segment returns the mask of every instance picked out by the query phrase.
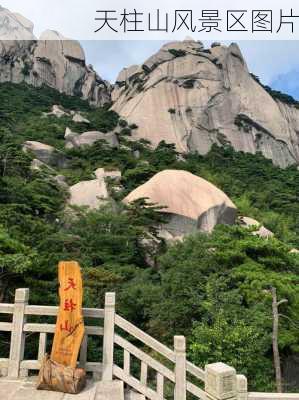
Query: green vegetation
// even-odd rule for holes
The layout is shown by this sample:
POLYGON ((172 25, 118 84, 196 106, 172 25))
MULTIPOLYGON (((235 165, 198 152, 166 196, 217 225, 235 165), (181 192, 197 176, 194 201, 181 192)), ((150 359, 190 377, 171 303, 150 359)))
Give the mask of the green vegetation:
POLYGON ((183 87, 186 89, 190 89, 194 88, 194 87, 196 80, 194 79, 186 79, 183 83, 183 87))
POLYGON ((173 56, 178 57, 182 57, 186 55, 186 51, 181 49, 177 50, 178 49, 170 49, 167 51, 173 55, 173 56))
POLYGON ((279 310, 291 319, 281 319, 280 330, 280 348, 285 354, 296 352, 298 343, 297 337, 298 327, 291 323, 297 320, 298 311, 298 259, 287 253, 287 248, 277 240, 264 241, 237 227, 218 227, 210 237, 199 235, 186 239, 183 243, 172 247, 160 260, 161 265, 159 286, 161 290, 156 290, 156 304, 150 306, 151 328, 155 333, 166 337, 174 331, 187 334, 191 343, 189 353, 193 362, 203 366, 206 361, 213 362, 220 359, 228 363, 251 378, 250 384, 260 389, 267 390, 273 389, 272 385, 273 369, 271 359, 271 345, 272 319, 271 296, 268 291, 271 286, 275 286, 283 297, 288 298, 288 304, 279 310))
MULTIPOLYGON (((84 101, 62 95, 48 88, 35 89, 25 85, 2 84, 0 91, 0 301, 11 302, 16 287, 30 287, 32 304, 55 304, 57 300, 57 262, 62 259, 76 259, 82 266, 85 283, 85 307, 101 307, 105 291, 117 291, 118 310, 124 317, 171 346, 174 333, 187 335, 189 359, 200 365, 219 360, 229 363, 248 376, 251 390, 272 390, 274 386, 274 374, 271 347, 272 320, 270 287, 276 286, 279 299, 285 298, 289 301, 281 307, 279 343, 282 360, 299 353, 298 318, 299 313, 298 290, 299 256, 288 252, 293 247, 299 248, 299 174, 295 167, 280 169, 260 155, 238 153, 228 146, 212 148, 208 155, 190 154, 183 157, 177 154, 173 145, 162 142, 154 151, 145 140, 131 141, 123 134, 128 125, 120 121, 118 116, 106 108, 95 110, 84 101), (154 247, 152 238, 158 238, 157 224, 164 221, 156 206, 146 208, 141 200, 129 206, 122 205, 121 198, 160 171, 167 168, 187 170, 208 180, 226 192, 238 206, 240 214, 256 218, 275 233, 276 238, 267 241, 238 226, 228 227, 220 226, 210 235, 199 234, 185 239, 182 243, 168 244, 162 240, 154 247), (65 175, 69 184, 93 177, 93 173, 98 167, 119 168, 122 172, 122 191, 112 192, 112 202, 95 212, 79 208, 70 213, 65 212, 66 193, 51 176, 59 173, 65 175), (64 150, 64 131, 67 126, 78 133, 87 129, 86 124, 74 124, 69 117, 45 117, 42 113, 50 111, 53 104, 58 104, 69 110, 80 110, 91 123, 88 129, 109 130, 116 129, 119 133, 120 149, 111 149, 102 140, 89 147, 64 150), (30 168, 32 158, 22 152, 21 143, 30 139, 53 145, 60 149, 68 159, 68 167, 49 173, 46 169, 34 172, 30 168), (133 157, 138 150, 139 158, 133 157)), ((5 351, 5 342, 0 339, 0 358, 5 351)))
POLYGON ((120 119, 119 122, 119 126, 121 126, 123 128, 127 127, 128 125, 127 121, 122 119, 120 119))
POLYGON ((60 148, 64 148, 64 131, 67 126, 76 132, 80 133, 87 130, 99 130, 103 132, 108 132, 117 126, 118 121, 118 117, 115 113, 104 108, 100 109, 91 108, 88 103, 76 97, 71 97, 63 95, 53 89, 47 87, 37 88, 34 89, 25 84, 13 85, 9 83, 0 84, 0 120, 1 118, 0 133, 6 134, 8 133, 13 134, 14 139, 20 143, 26 140, 31 140, 40 141, 54 146, 60 148), (60 105, 66 109, 78 111, 82 111, 88 118, 91 123, 90 125, 74 123, 71 117, 67 116, 60 118, 53 116, 45 118, 42 113, 49 112, 54 104, 60 105))
POLYGON ((120 132, 120 135, 127 136, 131 136, 131 131, 133 130, 129 127, 127 127, 123 128, 120 132))
POLYGON ((24 65, 22 69, 22 73, 26 76, 29 76, 30 75, 31 65, 29 63, 25 62, 24 61, 24 65))

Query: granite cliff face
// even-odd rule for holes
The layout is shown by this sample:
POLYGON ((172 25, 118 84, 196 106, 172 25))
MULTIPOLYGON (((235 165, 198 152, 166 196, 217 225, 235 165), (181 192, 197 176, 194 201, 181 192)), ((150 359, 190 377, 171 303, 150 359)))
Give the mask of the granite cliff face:
POLYGON ((86 65, 84 52, 79 42, 67 39, 57 32, 53 31, 45 31, 37 41, 33 33, 33 24, 19 14, 12 13, 4 8, 0 7, 0 82, 9 82, 18 83, 25 82, 32 85, 37 86, 47 85, 69 95, 75 95, 87 100, 93 105, 100 106, 110 101, 110 95, 111 89, 109 83, 101 79, 91 66, 86 65))
POLYGON ((211 49, 205 49, 201 42, 187 40, 183 42, 175 42, 164 45, 159 52, 148 59, 140 66, 133 66, 122 71, 119 75, 112 94, 113 109, 130 122, 137 124, 139 128, 132 133, 133 139, 146 138, 155 146, 162 140, 175 144, 179 152, 197 151, 202 154, 206 154, 214 143, 220 145, 231 144, 236 150, 253 153, 258 151, 281 167, 299 163, 299 109, 294 105, 290 105, 274 99, 250 74, 245 61, 237 44, 232 44, 228 47, 215 43, 211 49))

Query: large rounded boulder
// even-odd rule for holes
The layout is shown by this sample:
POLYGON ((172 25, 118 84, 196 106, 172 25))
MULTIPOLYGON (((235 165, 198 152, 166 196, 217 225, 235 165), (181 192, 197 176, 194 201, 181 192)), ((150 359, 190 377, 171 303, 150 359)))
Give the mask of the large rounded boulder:
POLYGON ((162 228, 167 230, 174 237, 180 236, 192 233, 198 230, 205 232, 211 232, 216 224, 234 224, 237 212, 236 207, 226 194, 209 182, 186 171, 180 170, 165 170, 158 173, 147 182, 134 190, 123 201, 128 204, 138 199, 145 198, 147 203, 153 203, 162 207, 160 211, 168 215, 169 219, 168 223, 162 228))

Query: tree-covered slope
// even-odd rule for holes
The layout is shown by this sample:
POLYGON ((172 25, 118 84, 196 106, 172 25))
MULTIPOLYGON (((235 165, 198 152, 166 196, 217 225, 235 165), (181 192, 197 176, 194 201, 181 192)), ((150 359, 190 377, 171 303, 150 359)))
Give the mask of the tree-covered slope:
MULTIPOLYGON (((279 345, 283 361, 299 352, 298 319, 299 311, 298 294, 299 258, 289 250, 299 246, 299 173, 295 167, 282 170, 260 155, 238 153, 229 147, 215 147, 204 157, 197 154, 178 155, 172 146, 161 142, 154 151, 145 141, 131 141, 129 135, 134 128, 106 108, 93 109, 87 103, 72 97, 67 97, 47 88, 36 89, 25 85, 0 84, 0 301, 12 301, 15 287, 31 287, 31 303, 50 304, 57 302, 57 262, 63 259, 76 259, 82 266, 85 285, 84 302, 86 306, 102 306, 104 291, 117 291, 119 312, 139 326, 170 345, 173 335, 182 333, 187 336, 189 357, 198 364, 221 360, 231 364, 249 377, 251 388, 263 390, 274 388, 274 376, 271 346, 271 297, 268 290, 274 285, 280 297, 288 300, 281 310, 279 345), (155 227, 162 217, 155 208, 144 208, 142 202, 127 207, 120 201, 126 194, 165 168, 185 169, 210 181, 227 193, 238 206, 240 214, 256 218, 274 232, 276 237, 267 241, 238 226, 229 227, 219 226, 211 236, 199 234, 185 239, 182 243, 168 244, 162 241, 153 247, 150 238, 157 235, 155 227), (123 191, 114 191, 111 184, 112 201, 97 211, 78 209, 69 214, 65 210, 65 201, 68 194, 53 178, 53 174, 64 174, 69 184, 92 178, 95 170, 101 167, 116 167, 121 170, 123 191), (67 168, 34 171, 30 168, 32 157, 22 151, 22 143, 27 140, 37 140, 60 149, 68 160, 67 168), (104 131, 116 130, 121 144, 119 148, 112 149, 100 141, 89 147, 68 150, 64 149, 64 133, 67 126, 77 132, 93 129, 104 131), (88 126, 75 123, 68 117, 43 116, 51 110, 53 104, 58 104, 70 110, 80 110, 92 123, 88 126)), ((5 342, 0 335, 0 358, 5 350, 5 342)))

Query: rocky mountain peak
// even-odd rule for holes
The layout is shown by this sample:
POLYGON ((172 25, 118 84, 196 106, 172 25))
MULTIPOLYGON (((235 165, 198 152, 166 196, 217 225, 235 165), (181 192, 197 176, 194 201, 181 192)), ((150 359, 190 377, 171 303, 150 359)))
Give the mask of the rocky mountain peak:
POLYGON ((1 7, 0 12, 0 82, 10 82, 17 83, 24 82, 36 86, 41 86, 45 84, 58 90, 63 93, 70 95, 75 95, 87 100, 93 105, 100 106, 110 101, 110 96, 111 88, 109 83, 101 79, 91 66, 86 66, 84 51, 78 41, 72 40, 66 38, 58 32, 50 30, 43 32, 37 41, 33 33, 33 24, 24 17, 19 14, 11 12, 1 7))
POLYGON ((201 154, 206 154, 214 143, 221 146, 228 144, 237 150, 251 153, 262 152, 265 157, 272 159, 274 163, 282 167, 299 163, 298 133, 299 129, 299 109, 273 97, 249 72, 246 62, 239 47, 236 43, 226 46, 214 42, 210 48, 205 48, 202 42, 188 39, 184 41, 167 43, 156 53, 139 66, 133 66, 122 70, 118 77, 112 95, 114 110, 130 122, 138 125, 139 129, 133 132, 133 139, 144 138, 148 140, 155 146, 162 140, 175 144, 178 151, 183 152, 197 151, 201 154))
POLYGON ((33 31, 34 26, 32 22, 18 13, 14 13, 0 6, 0 36, 1 40, 34 40, 35 38, 33 31))

